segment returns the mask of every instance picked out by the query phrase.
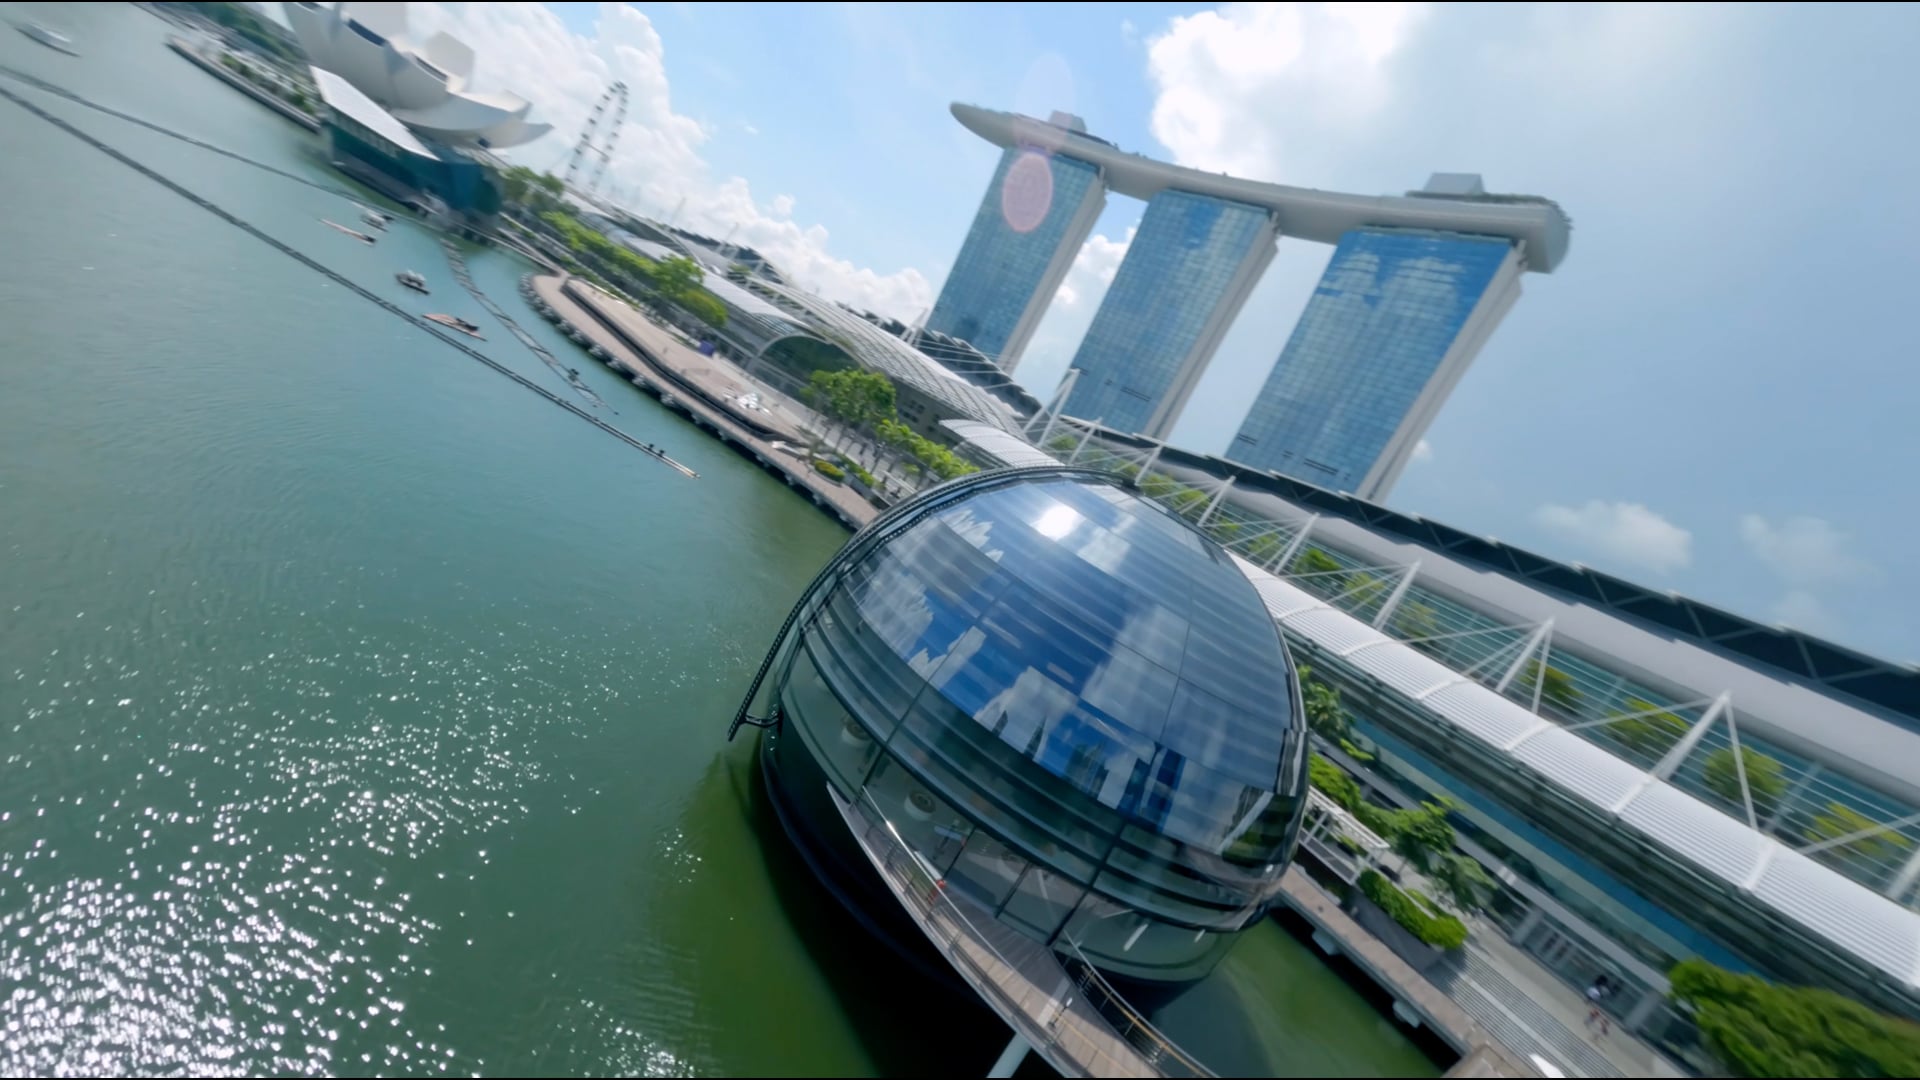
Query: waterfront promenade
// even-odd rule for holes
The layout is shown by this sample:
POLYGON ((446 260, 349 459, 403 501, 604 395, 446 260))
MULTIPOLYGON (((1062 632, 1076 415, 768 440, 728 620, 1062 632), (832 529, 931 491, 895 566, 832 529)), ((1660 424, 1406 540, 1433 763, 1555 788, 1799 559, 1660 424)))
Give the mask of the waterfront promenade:
MULTIPOLYGON (((321 126, 318 121, 265 88, 242 77, 224 65, 221 58, 231 54, 221 46, 211 43, 200 44, 171 35, 167 40, 168 47, 194 64, 309 132, 317 132, 321 126)), ((287 83, 279 74, 268 74, 264 77, 287 83)), ((264 65, 249 62, 249 66, 261 71, 264 65)))
POLYGON ((1343 955, 1377 984, 1395 997, 1394 1011, 1403 1022, 1417 1022, 1433 1031, 1463 1056, 1447 1076, 1522 1077, 1538 1075, 1537 1071, 1519 1061, 1445 993, 1342 910, 1338 902, 1296 865, 1288 868, 1282 880, 1281 894, 1286 905, 1314 926, 1314 943, 1330 957, 1343 955))
MULTIPOLYGON (((604 363, 768 469, 851 528, 860 528, 878 512, 852 489, 828 480, 813 470, 805 457, 774 449, 772 440, 746 428, 721 410, 682 389, 693 378, 725 400, 750 389, 743 375, 729 372, 726 363, 699 353, 638 311, 611 297, 594 301, 595 312, 569 293, 566 277, 546 275, 527 278, 527 291, 536 308, 604 363)), ((1525 1077, 1539 1074, 1507 1051, 1452 1000, 1360 926, 1298 868, 1289 869, 1282 892, 1288 905, 1312 924, 1323 950, 1345 956, 1395 998, 1402 1021, 1426 1025, 1463 1056, 1448 1075, 1525 1077)), ((1161 1075, 1165 1073, 1132 1049, 1120 1050, 1108 1028, 1095 1054, 1092 1041, 1081 1047, 1105 1075, 1161 1075)), ((1083 1025, 1098 1035, 1101 1025, 1083 1025)), ((983 990, 990 1003, 998 996, 983 990)), ((1016 993, 1007 1001, 1026 1001, 1016 993)), ((1057 1056, 1064 1048, 1047 1046, 1057 1056)), ((1075 1038, 1094 1039, 1083 1031, 1075 1038)))
POLYGON ((771 472, 853 530, 877 517, 878 510, 856 491, 817 472, 808 459, 803 436, 793 424, 776 419, 767 427, 773 434, 757 432, 712 402, 732 399, 752 389, 743 375, 730 371, 726 362, 697 352, 633 308, 611 297, 593 302, 594 311, 568 293, 565 277, 544 275, 530 278, 526 288, 537 309, 616 372, 771 472), (791 450, 776 449, 774 442, 784 442, 791 450))

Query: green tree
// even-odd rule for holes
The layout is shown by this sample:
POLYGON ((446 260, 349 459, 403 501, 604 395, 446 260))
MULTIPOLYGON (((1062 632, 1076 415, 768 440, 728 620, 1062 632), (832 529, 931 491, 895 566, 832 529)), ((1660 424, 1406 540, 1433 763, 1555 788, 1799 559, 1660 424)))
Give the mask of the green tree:
POLYGON ((1545 664, 1537 657, 1528 661, 1516 682, 1523 697, 1531 703, 1537 683, 1540 687, 1540 701, 1567 715, 1576 715, 1583 696, 1570 676, 1562 669, 1545 664))
POLYGON ((1311 785, 1319 789, 1337 804, 1351 812, 1363 800, 1357 781, 1338 766, 1319 754, 1312 754, 1309 763, 1309 778, 1311 785))
POLYGON ((1773 814, 1787 788, 1780 761, 1743 745, 1737 764, 1732 747, 1723 747, 1712 752, 1706 759, 1703 770, 1703 782, 1708 789, 1734 806, 1743 806, 1739 769, 1744 769, 1756 816, 1764 821, 1773 814))
POLYGON ((1156 500, 1172 494, 1181 486, 1171 479, 1159 473, 1154 473, 1143 476, 1140 480, 1139 484, 1141 492, 1149 498, 1156 500))
POLYGON ((1425 644, 1425 640, 1441 634, 1437 613, 1433 607, 1419 601, 1407 599, 1397 608, 1390 622, 1393 632, 1402 640, 1425 644))
POLYGON ((728 309, 720 300, 704 290, 696 290, 677 298, 675 302, 704 323, 716 329, 724 327, 728 320, 728 309))
POLYGON ((1396 812, 1393 834, 1389 839, 1394 851, 1421 872, 1427 873, 1454 849, 1455 833, 1448 816, 1450 804, 1444 801, 1426 803, 1419 807, 1396 812))
POLYGON ((1244 550, 1247 558, 1251 561, 1263 565, 1282 552, 1285 543, 1279 534, 1269 532, 1255 537, 1248 541, 1244 550))
POLYGON ((1806 832, 1807 841, 1814 844, 1838 841, 1824 850, 1836 856, 1861 864, 1864 869, 1885 865, 1901 857, 1914 846, 1913 840, 1898 831, 1882 828, 1884 823, 1835 800, 1829 803, 1825 811, 1813 818, 1806 832))
POLYGON ((652 264, 652 283, 657 290, 669 297, 677 300, 692 293, 699 288, 704 276, 698 264, 686 257, 676 256, 652 264))
POLYGON ((1171 505, 1175 512, 1196 521, 1212 498, 1205 492, 1196 488, 1176 484, 1176 491, 1171 500, 1171 505))
POLYGON ((1777 985, 1756 976, 1731 973, 1699 959, 1683 961, 1670 972, 1671 997, 1690 1008, 1707 1047, 1718 1058, 1727 1075, 1760 1078, 1809 1077, 1920 1077, 1920 1025, 1883 1014, 1828 990, 1777 985))
POLYGON ((1683 718, 1652 703, 1638 698, 1628 698, 1620 709, 1609 715, 1621 718, 1599 729, 1610 734, 1613 740, 1645 761, 1656 761, 1686 734, 1689 724, 1683 718))
POLYGON ((1377 601, 1383 601, 1392 588, 1392 580, 1377 573, 1356 571, 1340 579, 1340 591, 1343 603, 1348 610, 1357 611, 1368 608, 1377 601))
POLYGON ((1449 851, 1438 858, 1427 872, 1429 877, 1441 890, 1452 907, 1459 911, 1468 912, 1480 910, 1499 888, 1493 879, 1476 859, 1457 851, 1449 851))
POLYGON ((1351 721, 1342 704, 1339 689, 1313 675, 1311 669, 1303 666, 1299 670, 1303 708, 1310 730, 1336 744, 1344 742, 1352 737, 1351 721))
MULTIPOLYGON (((1294 576, 1317 575, 1331 575, 1343 569, 1341 565, 1321 548, 1308 546, 1303 548, 1295 558, 1289 572, 1294 576)), ((1315 580, 1325 580, 1323 577, 1315 580)))

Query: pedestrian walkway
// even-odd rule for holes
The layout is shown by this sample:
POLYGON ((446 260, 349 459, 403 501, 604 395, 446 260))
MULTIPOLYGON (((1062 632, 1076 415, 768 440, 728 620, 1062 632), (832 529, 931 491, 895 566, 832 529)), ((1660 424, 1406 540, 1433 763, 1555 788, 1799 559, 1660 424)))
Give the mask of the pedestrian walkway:
POLYGON ((1051 948, 996 920, 992 913, 947 888, 872 805, 870 797, 858 804, 829 791, 859 845, 901 904, 957 972, 1009 1026, 1062 1075, 1101 1077, 1211 1077, 1213 1073, 1178 1049, 1125 1003, 1089 963, 1074 961, 1072 968, 1051 948))
POLYGON ((1506 1048, 1522 1057, 1540 1056, 1573 1077, 1619 1077, 1627 1074, 1550 1010, 1540 1004, 1493 966, 1479 950, 1471 946, 1457 951, 1427 972, 1434 984, 1506 1048))

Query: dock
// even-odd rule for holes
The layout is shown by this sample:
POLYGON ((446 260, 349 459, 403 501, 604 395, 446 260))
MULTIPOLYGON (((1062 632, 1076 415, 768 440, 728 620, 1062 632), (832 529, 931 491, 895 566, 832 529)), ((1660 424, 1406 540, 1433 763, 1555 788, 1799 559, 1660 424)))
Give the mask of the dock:
POLYGON ((609 296, 592 311, 568 293, 566 277, 546 275, 523 277, 522 291, 534 308, 602 363, 805 496, 850 529, 857 530, 876 517, 880 511, 856 491, 817 472, 807 458, 802 435, 795 431, 788 440, 754 431, 687 388, 687 379, 702 379, 716 396, 731 388, 736 395, 749 388, 725 373, 725 361, 699 354, 639 312, 609 296), (794 452, 774 448, 774 441, 787 442, 794 452))
POLYGON ((1427 1027, 1463 1056, 1445 1075, 1451 1077, 1534 1077, 1542 1074, 1516 1058, 1449 997, 1342 909, 1337 900, 1295 865, 1288 868, 1281 882, 1281 897, 1288 907, 1300 914, 1314 927, 1313 940, 1324 954, 1345 957, 1394 998, 1393 1012, 1404 1024, 1427 1027))

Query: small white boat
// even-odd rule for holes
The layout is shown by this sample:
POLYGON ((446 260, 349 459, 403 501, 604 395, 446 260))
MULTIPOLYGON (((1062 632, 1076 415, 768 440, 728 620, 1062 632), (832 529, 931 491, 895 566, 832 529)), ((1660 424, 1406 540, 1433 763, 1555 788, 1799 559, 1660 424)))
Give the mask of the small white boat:
POLYGON ((391 217, 381 212, 365 207, 361 207, 360 221, 365 224, 377 230, 383 231, 391 221, 391 217))
POLYGON ((423 294, 429 294, 430 290, 423 275, 411 270, 407 270, 396 273, 395 278, 403 286, 423 294))
POLYGON ((43 45, 63 53, 75 56, 79 55, 68 36, 39 22, 31 22, 24 24, 16 24, 16 28, 24 35, 43 45))
POLYGON ((477 325, 461 317, 439 313, 431 313, 423 316, 425 319, 456 330, 476 339, 484 340, 477 325))
POLYGON ((344 234, 359 240, 368 245, 376 244, 376 238, 370 235, 362 233, 349 227, 327 219, 318 219, 324 224, 344 234))

